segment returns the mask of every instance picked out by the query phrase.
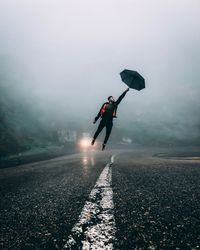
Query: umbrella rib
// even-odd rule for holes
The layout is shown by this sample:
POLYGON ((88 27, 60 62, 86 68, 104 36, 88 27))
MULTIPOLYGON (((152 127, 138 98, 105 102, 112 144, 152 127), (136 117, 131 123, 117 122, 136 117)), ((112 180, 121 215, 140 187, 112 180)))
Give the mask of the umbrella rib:
POLYGON ((131 87, 134 81, 134 78, 133 77, 130 85, 131 87))

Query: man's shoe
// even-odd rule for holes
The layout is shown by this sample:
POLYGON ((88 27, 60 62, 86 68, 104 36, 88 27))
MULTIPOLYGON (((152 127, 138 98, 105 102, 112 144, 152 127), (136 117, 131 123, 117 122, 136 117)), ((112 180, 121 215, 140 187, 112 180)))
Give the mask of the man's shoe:
POLYGON ((94 145, 95 141, 95 139, 93 139, 91 143, 91 145, 94 145))
POLYGON ((102 144, 102 152, 105 148, 106 144, 102 144))

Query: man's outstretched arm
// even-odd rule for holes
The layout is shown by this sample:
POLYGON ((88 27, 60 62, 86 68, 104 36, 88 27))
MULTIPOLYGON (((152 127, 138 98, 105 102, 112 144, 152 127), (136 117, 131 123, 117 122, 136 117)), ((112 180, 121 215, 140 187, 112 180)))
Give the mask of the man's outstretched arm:
POLYGON ((101 111, 104 106, 105 102, 100 109, 99 112, 95 118, 93 122, 95 124, 98 119, 99 119, 101 115, 101 111))
POLYGON ((129 90, 129 88, 127 88, 119 97, 116 102, 117 105, 120 103, 125 96, 126 94, 129 90))

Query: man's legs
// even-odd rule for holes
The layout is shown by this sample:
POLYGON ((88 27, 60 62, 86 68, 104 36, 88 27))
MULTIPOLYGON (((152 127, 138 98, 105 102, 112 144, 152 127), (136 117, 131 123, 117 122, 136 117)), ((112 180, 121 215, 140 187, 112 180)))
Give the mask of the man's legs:
POLYGON ((101 132, 105 125, 105 121, 104 123, 103 120, 101 120, 98 127, 96 132, 95 133, 91 144, 93 145, 100 132, 101 132))
POLYGON ((106 134, 103 145, 102 146, 102 150, 104 150, 106 144, 109 138, 113 125, 113 124, 114 123, 110 122, 106 124, 106 134))

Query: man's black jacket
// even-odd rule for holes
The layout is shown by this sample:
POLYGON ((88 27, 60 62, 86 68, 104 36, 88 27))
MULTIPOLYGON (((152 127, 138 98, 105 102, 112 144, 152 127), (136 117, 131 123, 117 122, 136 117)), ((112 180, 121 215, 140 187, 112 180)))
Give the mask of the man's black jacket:
POLYGON ((110 102, 105 102, 102 106, 94 121, 96 122, 100 117, 106 122, 112 122, 113 118, 116 118, 116 114, 117 108, 119 104, 125 96, 127 92, 127 90, 123 92, 119 97, 116 102, 108 103, 110 102))

